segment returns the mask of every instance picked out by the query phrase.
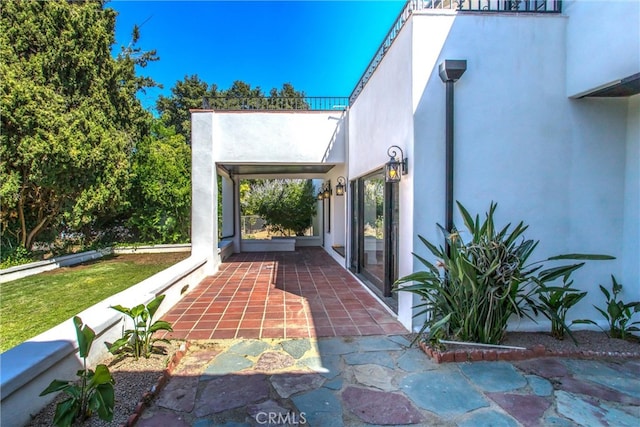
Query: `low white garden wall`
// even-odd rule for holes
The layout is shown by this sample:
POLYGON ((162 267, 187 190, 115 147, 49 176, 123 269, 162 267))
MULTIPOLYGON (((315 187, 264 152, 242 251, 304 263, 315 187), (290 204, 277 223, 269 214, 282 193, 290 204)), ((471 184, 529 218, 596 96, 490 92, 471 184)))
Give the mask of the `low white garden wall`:
POLYGON ((183 252, 191 252, 191 243, 184 243, 182 244, 172 244, 150 245, 146 245, 126 247, 114 247, 112 252, 116 254, 125 254, 148 253, 160 253, 183 252))
POLYGON ((318 247, 322 246, 322 238, 319 236, 296 236, 295 239, 296 241, 295 246, 298 247, 318 247))
POLYGON ((77 264, 103 257, 105 255, 112 253, 111 247, 99 250, 94 250, 80 253, 61 256, 42 261, 20 265, 0 270, 0 283, 4 283, 58 268, 77 264))
POLYGON ((220 262, 224 261, 225 260, 230 256, 233 254, 233 241, 229 239, 224 239, 226 240, 219 241, 218 244, 218 253, 220 258, 220 262))
POLYGON ((295 251, 296 243, 296 238, 273 238, 269 239, 241 239, 241 252, 270 252, 277 251, 275 252, 288 251, 295 251))
MULTIPOLYGON (((5 352, 0 355, 0 414, 0 424, 4 427, 24 426, 32 416, 54 399, 55 395, 37 396, 55 379, 76 379, 76 371, 82 366, 77 354, 76 332, 71 318, 49 330, 5 352)), ((113 342, 122 335, 123 316, 109 307, 118 304, 128 307, 147 303, 162 293, 166 296, 156 315, 159 319, 186 294, 204 279, 206 268, 206 259, 192 256, 115 295, 77 314, 95 331, 97 336, 87 363, 92 367, 108 354, 104 342, 113 342)))
MULTIPOLYGON (((191 252, 191 243, 185 243, 183 244, 170 244, 107 248, 52 258, 48 260, 31 263, 0 270, 0 283, 4 283, 58 268, 61 267, 75 265, 113 253, 118 254, 166 253, 179 252, 191 252)), ((228 240, 219 241, 219 246, 218 253, 222 262, 233 254, 233 250, 232 241, 228 240)))

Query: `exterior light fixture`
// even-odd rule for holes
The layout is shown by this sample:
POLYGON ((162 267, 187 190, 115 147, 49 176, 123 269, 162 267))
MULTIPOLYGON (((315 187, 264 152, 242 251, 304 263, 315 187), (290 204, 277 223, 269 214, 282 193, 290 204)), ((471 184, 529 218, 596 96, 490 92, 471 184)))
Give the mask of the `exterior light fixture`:
POLYGON ((322 201, 324 197, 323 196, 323 191, 321 188, 317 195, 317 200, 322 201))
POLYGON ((337 179, 336 192, 336 196, 344 196, 345 192, 345 178, 341 176, 340 175, 337 179))
POLYGON ((385 165, 385 181, 389 183, 400 182, 401 180, 401 175, 407 174, 408 170, 407 165, 407 161, 401 148, 395 145, 393 145, 388 148, 387 155, 389 155, 390 159, 385 165), (397 153, 396 149, 400 151, 400 159, 397 158, 397 153))
POLYGON ((331 182, 329 181, 324 185, 323 190, 323 199, 328 199, 331 195, 331 182))

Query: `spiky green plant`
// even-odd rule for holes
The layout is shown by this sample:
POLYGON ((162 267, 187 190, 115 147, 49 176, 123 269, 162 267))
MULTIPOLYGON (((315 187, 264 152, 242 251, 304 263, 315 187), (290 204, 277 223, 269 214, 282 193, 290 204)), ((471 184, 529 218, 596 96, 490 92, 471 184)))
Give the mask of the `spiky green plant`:
MULTIPOLYGON (((622 285, 611 274, 612 284, 610 293, 602 284, 599 287, 606 300, 606 305, 604 309, 594 306, 608 322, 609 329, 608 333, 609 337, 613 338, 628 339, 633 336, 633 332, 639 332, 640 330, 636 325, 640 324, 640 321, 631 322, 635 314, 640 312, 640 301, 626 302, 617 297, 622 291, 622 285)), ((581 323, 588 323, 596 325, 598 324, 592 320, 582 320, 581 323)))
POLYGON ((530 313, 537 314, 537 308, 534 296, 538 286, 564 276, 579 268, 583 263, 559 266, 543 270, 543 262, 566 259, 611 259, 612 257, 601 255, 572 254, 555 256, 542 261, 526 263, 539 242, 525 239, 523 235, 528 227, 522 221, 511 230, 511 223, 499 229, 495 227, 494 216, 497 205, 492 202, 484 220, 477 215, 474 219, 459 201, 458 207, 471 238, 467 243, 456 229, 449 232, 440 226, 448 245, 448 251, 441 246, 437 246, 420 236, 420 240, 437 259, 437 266, 419 255, 413 254, 427 269, 398 279, 393 290, 415 293, 421 297, 420 309, 416 316, 427 314, 427 319, 420 332, 430 329, 430 337, 445 335, 459 340, 493 344, 499 343, 504 336, 509 318, 513 316, 533 318, 530 313))
MULTIPOLYGON (((563 286, 548 286, 543 282, 539 283, 536 292, 537 297, 536 308, 546 317, 551 321, 551 335, 555 338, 561 340, 565 338, 565 333, 570 336, 573 342, 577 344, 576 340, 571 332, 570 327, 575 323, 584 323, 580 320, 574 320, 571 324, 567 324, 566 318, 568 311, 584 298, 588 292, 572 288, 573 281, 569 279, 571 271, 563 277, 563 286)), ((581 267, 584 263, 575 264, 576 269, 581 267)))

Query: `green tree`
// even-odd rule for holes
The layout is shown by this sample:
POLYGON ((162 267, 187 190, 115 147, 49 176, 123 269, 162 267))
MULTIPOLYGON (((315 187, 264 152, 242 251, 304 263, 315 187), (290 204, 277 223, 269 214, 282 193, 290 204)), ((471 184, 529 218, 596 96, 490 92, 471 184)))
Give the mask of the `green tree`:
POLYGON ((317 200, 311 180, 291 180, 275 179, 259 181, 252 186, 250 196, 245 201, 243 209, 254 213, 262 217, 273 231, 286 235, 291 231, 297 236, 303 236, 305 231, 311 226, 313 217, 316 213, 317 200))
POLYGON ((215 99, 219 94, 216 84, 210 85, 202 80, 196 75, 190 76, 185 76, 182 81, 177 81, 173 88, 171 88, 171 96, 167 97, 160 95, 156 103, 156 108, 165 123, 168 127, 174 127, 178 134, 184 135, 186 141, 190 141, 190 109, 202 108, 204 98, 215 99))
POLYGON ((274 88, 270 91, 269 102, 269 109, 300 110, 307 110, 311 108, 305 100, 305 93, 296 91, 290 83, 284 83, 280 90, 274 88))
POLYGON ((156 107, 162 119, 168 127, 174 127, 177 133, 184 135, 187 141, 191 139, 190 126, 190 109, 207 108, 225 110, 258 109, 309 109, 309 105, 305 101, 305 93, 297 91, 290 83, 284 83, 281 89, 273 88, 267 97, 260 87, 252 88, 250 84, 239 80, 234 81, 231 87, 227 90, 221 89, 215 84, 210 85, 202 80, 196 75, 191 75, 176 83, 171 90, 171 95, 167 97, 161 95, 156 103, 156 107))
POLYGON ((131 211, 127 225, 133 229, 142 241, 164 243, 185 242, 189 240, 191 199, 191 150, 185 142, 184 136, 176 133, 174 129, 166 127, 158 118, 153 123, 150 135, 142 139, 134 151, 132 164, 131 211))
POLYGON ((136 98, 136 93, 153 82, 136 76, 135 67, 156 59, 155 52, 142 52, 134 46, 140 33, 135 28, 131 45, 123 49, 117 58, 112 57, 116 12, 104 7, 101 1, 84 1, 80 2, 11 0, 3 2, 0 12, 0 83, 1 126, 0 139, 0 155, 3 161, 0 169, 1 231, 3 241, 30 248, 41 233, 51 232, 61 225, 77 230, 89 226, 101 218, 114 217, 125 208, 129 186, 129 163, 134 142, 146 133, 149 116, 136 98))

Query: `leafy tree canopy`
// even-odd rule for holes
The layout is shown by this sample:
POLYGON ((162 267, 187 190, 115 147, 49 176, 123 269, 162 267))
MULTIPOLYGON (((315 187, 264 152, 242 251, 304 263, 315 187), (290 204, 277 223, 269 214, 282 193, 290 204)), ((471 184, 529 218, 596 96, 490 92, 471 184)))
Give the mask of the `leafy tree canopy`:
MULTIPOLYGON (((303 94, 286 82, 280 89, 273 88, 266 97, 260 88, 238 81, 225 91, 201 81, 197 75, 188 76, 174 86, 169 97, 160 97, 156 105, 162 117, 155 120, 136 98, 137 93, 155 85, 151 79, 136 75, 136 69, 158 59, 154 51, 145 52, 136 46, 141 32, 134 26, 131 42, 114 57, 116 11, 105 7, 102 0, 50 1, 6 0, 0 9, 0 157, 1 239, 5 249, 21 246, 30 251, 35 241, 52 242, 62 230, 81 231, 84 236, 96 237, 115 224, 125 224, 125 234, 147 241, 164 242, 188 240, 190 217, 190 150, 186 143, 190 138, 190 108, 202 108, 205 97, 211 108, 226 109, 249 108, 307 108, 303 94)), ((296 224, 286 227, 298 231, 296 224)), ((301 216, 311 217, 305 210, 301 216)))
POLYGON ((203 81, 196 75, 185 76, 183 80, 176 82, 175 86, 171 89, 171 96, 167 97, 160 95, 156 103, 156 107, 162 119, 167 126, 174 127, 177 133, 184 135, 189 141, 190 137, 190 116, 189 109, 202 108, 203 99, 207 97, 213 98, 218 95, 218 90, 216 84, 210 85, 203 81))
POLYGON ((307 229, 311 226, 313 217, 316 213, 317 200, 311 180, 292 180, 274 179, 274 180, 255 181, 251 187, 250 194, 243 202, 243 212, 250 212, 263 218, 272 230, 287 236, 290 231, 297 236, 302 236, 307 229))
POLYGON ((219 89, 216 84, 209 84, 203 81, 196 75, 191 75, 176 83, 168 97, 160 96, 156 103, 156 108, 167 126, 173 126, 178 134, 183 134, 190 142, 190 109, 208 108, 225 110, 252 109, 309 109, 308 104, 304 101, 305 93, 298 91, 289 83, 285 83, 280 89, 274 88, 266 95, 259 86, 252 89, 251 84, 236 80, 228 90, 219 89))
POLYGON ((142 139, 137 145, 133 157, 132 172, 131 211, 127 224, 137 232, 141 241, 150 242, 171 243, 188 241, 190 228, 191 188, 191 152, 182 135, 176 133, 173 128, 168 128, 158 119, 154 119, 150 135, 142 139))
POLYGON ((4 241, 30 248, 39 235, 60 225, 76 229, 89 225, 98 218, 117 214, 126 204, 130 158, 134 142, 146 134, 150 117, 136 98, 137 91, 152 84, 151 80, 135 76, 135 67, 157 59, 154 52, 143 52, 134 47, 140 33, 135 28, 132 43, 115 59, 110 52, 114 42, 115 10, 104 8, 101 1, 45 1, 10 0, 4 2, 0 11, 0 83, 1 126, 0 139, 0 155, 3 160, 0 170, 0 186, 2 237, 4 241))

